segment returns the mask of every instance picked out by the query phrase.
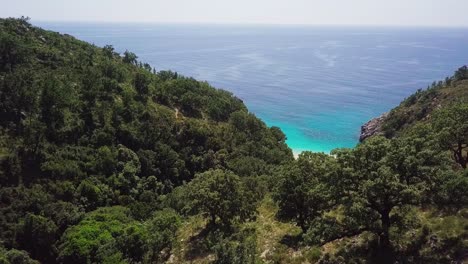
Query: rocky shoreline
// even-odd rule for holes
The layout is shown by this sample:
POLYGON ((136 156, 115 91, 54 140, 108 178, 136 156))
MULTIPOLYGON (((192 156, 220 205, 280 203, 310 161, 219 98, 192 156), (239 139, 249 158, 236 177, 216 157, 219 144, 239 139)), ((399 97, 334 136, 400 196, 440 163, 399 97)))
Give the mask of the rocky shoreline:
POLYGON ((363 125, 361 127, 361 131, 359 141, 362 142, 366 139, 374 135, 379 135, 383 134, 382 129, 382 124, 385 119, 388 115, 388 113, 385 113, 380 116, 372 119, 363 125))

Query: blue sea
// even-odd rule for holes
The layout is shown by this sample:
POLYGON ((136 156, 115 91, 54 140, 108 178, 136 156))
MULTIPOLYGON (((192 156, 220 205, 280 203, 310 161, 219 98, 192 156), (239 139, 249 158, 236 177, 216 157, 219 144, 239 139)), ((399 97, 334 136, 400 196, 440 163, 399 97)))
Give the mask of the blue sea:
POLYGON ((173 70, 184 75, 207 81, 214 86, 230 91, 243 100, 249 109, 269 125, 280 127, 287 136, 287 143, 296 153, 307 150, 328 152, 334 148, 355 146, 358 141, 361 125, 370 119, 390 110, 419 88, 425 88, 435 80, 440 80, 450 75, 459 67, 468 63, 468 29, 444 28, 340 27, 219 25, 200 25, 61 23, 40 22, 34 24, 48 29, 69 34, 98 46, 113 45, 119 53, 128 49, 137 54, 140 60, 149 63, 158 70, 173 70))

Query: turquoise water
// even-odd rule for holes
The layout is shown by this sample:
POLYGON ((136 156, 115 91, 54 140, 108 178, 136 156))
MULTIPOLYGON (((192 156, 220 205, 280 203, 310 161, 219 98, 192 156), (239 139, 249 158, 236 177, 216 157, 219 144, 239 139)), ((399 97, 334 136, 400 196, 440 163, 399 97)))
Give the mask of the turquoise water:
POLYGON ((329 152, 333 148, 354 146, 358 141, 361 124, 394 107, 403 99, 415 91, 449 75, 457 68, 468 63, 468 29, 339 27, 260 26, 116 24, 41 23, 37 24, 45 28, 70 34, 99 46, 111 44, 121 53, 127 49, 136 53, 142 61, 147 62, 159 70, 171 69, 185 75, 209 81, 213 86, 231 91, 245 102, 249 109, 271 126, 279 126, 287 136, 287 143, 296 153, 305 150, 329 152))

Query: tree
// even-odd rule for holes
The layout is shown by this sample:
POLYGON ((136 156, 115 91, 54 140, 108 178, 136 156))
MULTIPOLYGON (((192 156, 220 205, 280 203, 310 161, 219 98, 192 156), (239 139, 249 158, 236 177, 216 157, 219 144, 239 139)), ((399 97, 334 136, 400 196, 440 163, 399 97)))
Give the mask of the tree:
POLYGON ((278 203, 279 207, 278 216, 281 219, 293 220, 302 230, 305 233, 314 219, 318 218, 324 210, 329 209, 330 193, 328 187, 325 183, 325 179, 333 168, 332 164, 333 160, 331 156, 321 153, 304 152, 299 155, 299 158, 290 165, 283 168, 277 192, 274 194, 274 198, 278 203))
POLYGON ((458 171, 459 172, 448 171, 443 174, 442 179, 442 183, 439 189, 438 198, 437 202, 445 209, 449 208, 453 208, 457 210, 457 211, 464 208, 467 208, 468 204, 468 170, 458 171))
POLYGON ((110 178, 111 183, 113 188, 119 189, 121 193, 127 195, 134 192, 140 179, 138 175, 141 169, 141 165, 139 160, 137 154, 130 149, 122 145, 118 145, 117 164, 117 172, 114 176, 110 178))
POLYGON ((52 141, 58 141, 68 134, 75 135, 70 132, 79 132, 74 129, 78 129, 83 124, 73 112, 77 103, 76 92, 71 84, 64 83, 54 77, 48 76, 44 83, 40 102, 41 110, 41 119, 47 127, 47 136, 52 141))
POLYGON ((454 75, 454 79, 457 81, 461 80, 468 79, 468 67, 465 65, 464 65, 457 70, 454 75))
MULTIPOLYGON (((52 220, 57 227, 57 233, 63 233, 67 227, 77 224, 81 219, 83 215, 83 212, 81 208, 73 204, 68 202, 59 201, 57 202, 47 204, 44 209, 44 215, 48 218, 52 220)), ((66 186, 62 185, 59 187, 66 186)))
MULTIPOLYGON (((421 203, 423 193, 430 186, 431 176, 420 172, 417 165, 412 172, 395 165, 395 161, 390 153, 403 151, 395 142, 381 137, 373 137, 351 151, 334 151, 339 167, 339 174, 334 180, 338 186, 347 186, 343 188, 337 188, 335 196, 344 210, 344 223, 346 232, 342 232, 343 236, 360 234, 365 231, 371 232, 377 236, 379 249, 376 256, 381 261, 391 264, 394 257, 391 243, 390 230, 404 215, 404 208, 421 203)), ((407 153, 407 161, 413 160, 412 153, 407 153)), ((332 237, 331 240, 338 238, 332 237)))
POLYGON ((58 244, 59 255, 58 260, 61 263, 98 263, 102 262, 102 257, 99 253, 100 250, 106 250, 107 255, 118 250, 114 245, 118 237, 123 236, 125 230, 129 225, 135 223, 129 216, 129 210, 123 207, 118 206, 114 207, 105 207, 89 213, 83 219, 79 224, 68 228, 63 235, 58 244), (113 247, 110 249, 107 247, 113 247))
POLYGON ((238 176, 231 172, 217 169, 208 171, 197 175, 189 184, 189 198, 192 202, 192 207, 195 212, 200 212, 205 215, 209 216, 211 225, 215 225, 218 217, 222 226, 230 227, 237 222, 243 222, 253 217, 256 212, 256 202, 253 198, 253 194, 249 193, 238 176))
POLYGON ((177 72, 167 71, 161 71, 157 73, 157 75, 162 81, 166 81, 176 79, 178 78, 178 76, 177 72))
POLYGON ((149 86, 151 83, 151 79, 148 73, 142 72, 137 72, 134 79, 134 85, 136 90, 138 94, 141 98, 145 98, 148 96, 149 90, 149 86))
POLYGON ((148 253, 145 260, 149 263, 160 260, 160 256, 161 252, 165 249, 171 249, 175 240, 176 236, 174 235, 181 224, 181 220, 179 216, 175 211, 169 209, 165 209, 161 211, 157 211, 151 219, 147 222, 146 227, 146 231, 148 235, 148 253))
POLYGON ((106 203, 107 193, 107 186, 103 184, 97 179, 92 177, 82 180, 76 189, 75 196, 81 203, 85 209, 89 210, 93 210, 100 206, 104 205, 106 203))
POLYGON ((127 50, 124 53, 123 62, 130 64, 132 64, 136 65, 137 63, 137 58, 138 58, 135 53, 131 52, 127 50))
POLYGON ((17 36, 6 34, 2 31, 0 34, 0 71, 12 71, 17 65, 22 63, 26 61, 30 54, 27 54, 30 52, 20 40, 17 36))
POLYGON ((40 262, 36 260, 31 259, 29 255, 26 251, 22 251, 15 249, 6 250, 1 245, 0 248, 0 263, 3 264, 40 264, 40 262))
POLYGON ((452 151, 454 160, 463 168, 467 168, 468 159, 468 155, 465 150, 468 146, 468 103, 458 103, 449 107, 441 109, 435 113, 433 122, 435 131, 439 136, 440 142, 444 148, 452 151))
POLYGON ((28 214, 20 225, 19 235, 17 239, 21 247, 29 252, 31 252, 31 256, 35 259, 41 260, 43 262, 48 263, 55 260, 54 254, 54 250, 53 245, 56 239, 57 227, 52 221, 44 217, 32 214, 28 214))
POLYGON ((115 246, 122 255, 129 259, 134 263, 141 263, 145 255, 148 250, 147 242, 150 235, 147 229, 144 224, 138 223, 133 223, 129 225, 126 225, 121 236, 116 237, 116 241, 115 246))
POLYGON ((105 56, 109 58, 113 58, 116 53, 114 47, 111 45, 106 45, 102 48, 104 55, 105 53, 105 56))

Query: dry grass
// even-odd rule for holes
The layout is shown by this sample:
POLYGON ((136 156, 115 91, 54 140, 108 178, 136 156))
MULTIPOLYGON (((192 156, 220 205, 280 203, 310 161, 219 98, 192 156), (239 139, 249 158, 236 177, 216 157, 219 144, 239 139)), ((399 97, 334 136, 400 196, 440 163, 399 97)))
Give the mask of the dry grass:
MULTIPOLYGON (((275 216, 278 210, 277 206, 268 195, 260 204, 257 210, 258 215, 255 221, 244 223, 238 228, 243 229, 247 228, 256 230, 257 240, 257 252, 262 263, 297 263, 315 263, 310 259, 318 259, 321 253, 321 249, 317 248, 303 247, 298 246, 297 239, 301 232, 300 228, 290 223, 286 223, 278 221, 275 216)), ((201 242, 207 221, 200 216, 194 216, 187 219, 184 224, 177 233, 177 243, 168 262, 169 263, 211 263, 215 258, 214 254, 205 248, 201 242)))
POLYGON ((214 255, 209 252, 206 252, 199 243, 200 241, 199 237, 200 233, 204 231, 207 223, 206 219, 199 215, 195 216, 189 217, 178 231, 176 235, 177 237, 177 241, 172 253, 172 255, 168 261, 168 263, 200 263, 198 264, 211 263, 214 259, 214 255))

